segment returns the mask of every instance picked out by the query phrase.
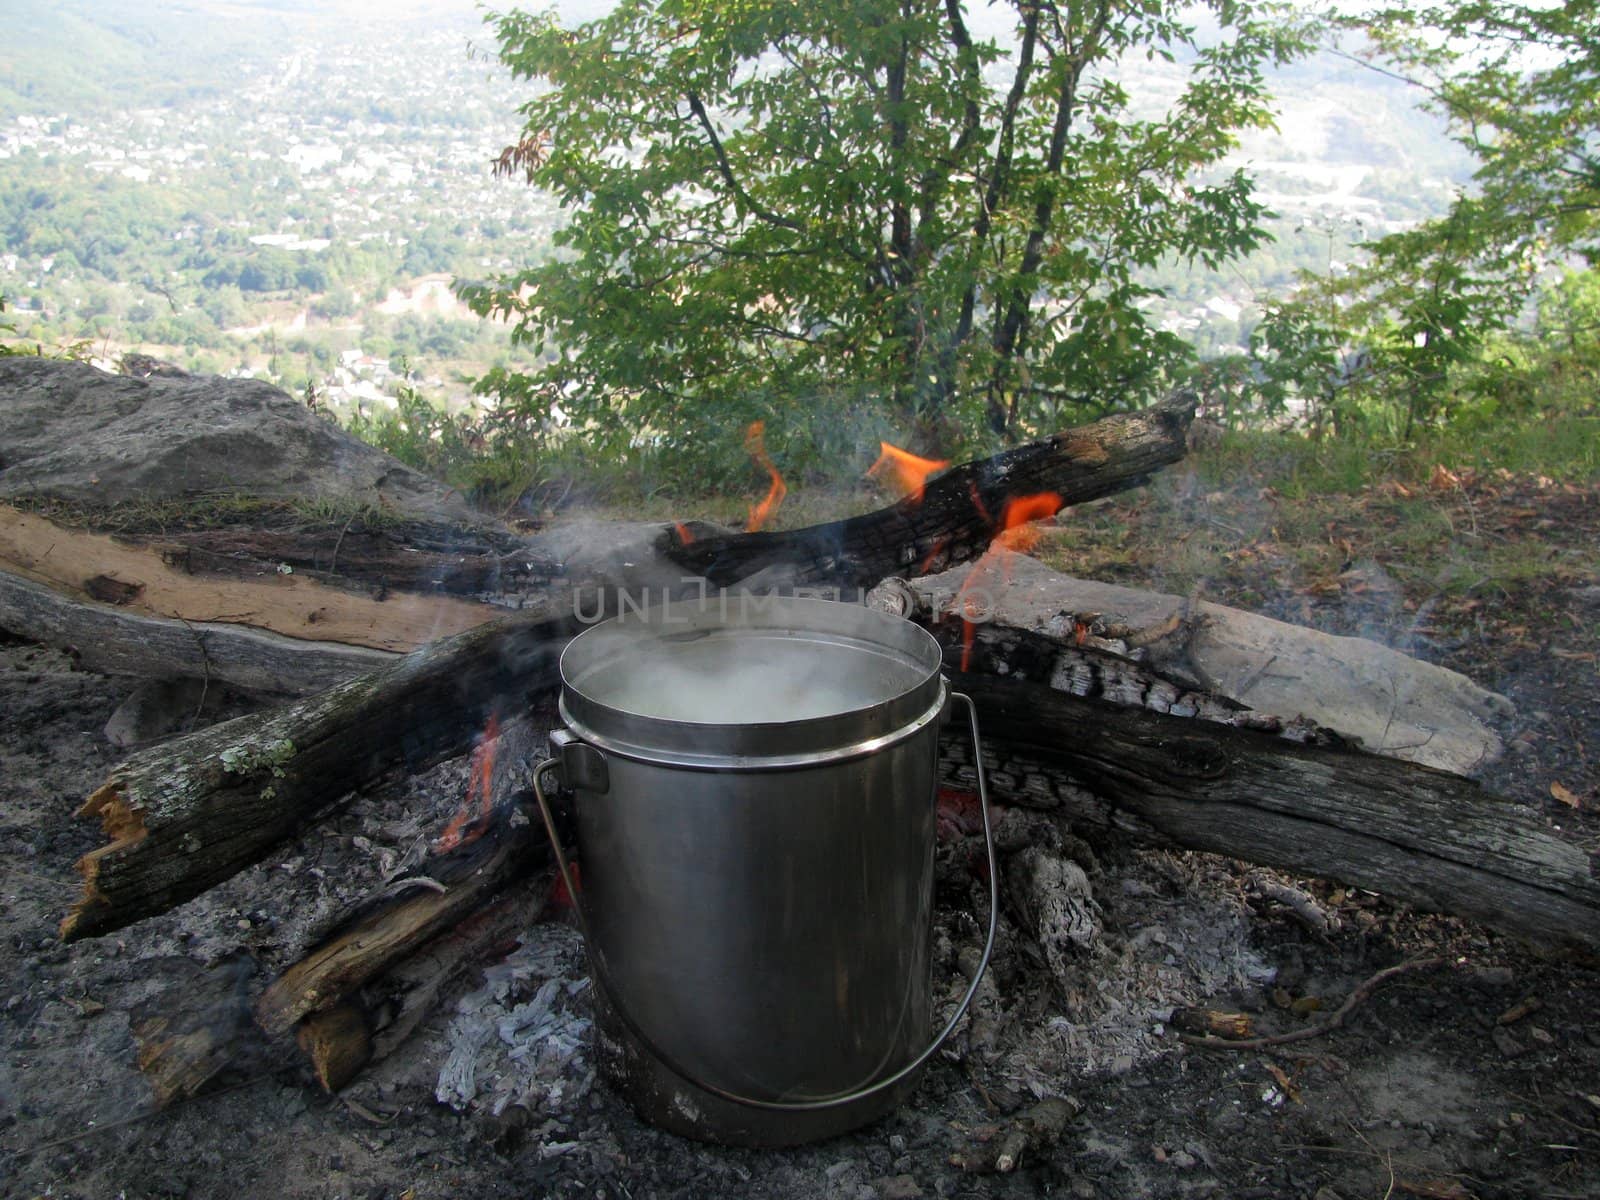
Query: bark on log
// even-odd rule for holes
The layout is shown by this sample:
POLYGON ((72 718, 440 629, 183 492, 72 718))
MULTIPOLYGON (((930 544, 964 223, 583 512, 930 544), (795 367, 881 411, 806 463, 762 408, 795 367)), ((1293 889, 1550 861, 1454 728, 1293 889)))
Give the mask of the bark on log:
POLYGON ((556 685, 558 653, 579 625, 572 615, 541 619, 519 618, 469 631, 312 697, 264 714, 237 719, 133 755, 86 802, 78 815, 99 817, 111 842, 80 859, 84 893, 61 926, 64 940, 107 933, 181 903, 257 861, 296 828, 381 774, 402 765, 414 769, 462 751, 493 710, 511 711, 556 685))
POLYGON ((796 530, 728 535, 691 523, 681 531, 670 527, 656 543, 659 553, 718 587, 730 587, 770 568, 783 568, 786 580, 795 584, 867 587, 891 575, 935 571, 980 557, 1003 529, 1007 503, 1024 497, 1053 493, 1051 512, 1140 484, 1159 469, 1182 459, 1195 405, 1194 396, 1181 392, 1149 410, 1112 417, 946 471, 926 486, 923 496, 856 517, 796 530))

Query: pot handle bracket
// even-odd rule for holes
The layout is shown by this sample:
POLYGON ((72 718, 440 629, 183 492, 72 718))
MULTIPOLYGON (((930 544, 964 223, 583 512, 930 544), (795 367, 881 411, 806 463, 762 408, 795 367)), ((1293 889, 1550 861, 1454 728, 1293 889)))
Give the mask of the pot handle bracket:
POLYGON ((967 694, 951 691, 948 698, 965 703, 973 745, 974 763, 987 860, 989 909, 985 943, 981 959, 957 1008, 934 1039, 909 1062, 884 1079, 834 1095, 794 1101, 772 1101, 741 1095, 700 1079, 679 1064, 639 1027, 621 1003, 617 990, 607 984, 605 963, 589 933, 586 913, 557 833, 541 780, 546 771, 556 771, 563 785, 603 793, 610 785, 604 755, 563 728, 550 733, 551 756, 534 767, 533 789, 560 874, 569 894, 585 941, 591 950, 590 963, 598 982, 605 988, 615 1014, 645 1049, 673 1074, 696 1087, 722 1099, 751 1108, 782 1112, 809 1112, 853 1103, 890 1089, 912 1075, 938 1051, 966 1013, 986 972, 995 942, 998 902, 998 869, 988 799, 976 705, 967 694))
POLYGON ((558 728, 547 735, 552 757, 540 765, 535 775, 536 786, 540 774, 552 768, 558 771, 563 787, 574 790, 581 789, 602 794, 609 790, 609 770, 603 752, 581 740, 566 728, 558 728))

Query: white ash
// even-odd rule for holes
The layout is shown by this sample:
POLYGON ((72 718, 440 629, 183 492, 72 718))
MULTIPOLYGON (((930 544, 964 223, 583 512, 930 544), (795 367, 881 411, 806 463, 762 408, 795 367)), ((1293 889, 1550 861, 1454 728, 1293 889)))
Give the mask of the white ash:
POLYGON ((1039 1098, 1070 1093, 1082 1075, 1123 1074, 1176 1047, 1164 1026, 1172 1009, 1223 992, 1256 988, 1272 979, 1275 971, 1248 945, 1251 914, 1233 887, 1207 869, 1208 857, 1141 851, 1097 879, 1096 893, 1107 926, 1094 946, 1065 962, 1057 978, 1062 998, 1043 1019, 1013 1025, 1013 1039, 994 1068, 1008 1086, 1039 1098))
POLYGON ((547 923, 532 929, 511 956, 484 971, 484 985, 460 998, 445 1035, 449 1051, 435 1085, 435 1099, 461 1112, 471 1107, 498 1116, 514 1104, 533 1112, 555 1112, 574 1104, 589 1092, 595 1075, 587 1054, 591 1023, 581 940, 575 930, 547 923))

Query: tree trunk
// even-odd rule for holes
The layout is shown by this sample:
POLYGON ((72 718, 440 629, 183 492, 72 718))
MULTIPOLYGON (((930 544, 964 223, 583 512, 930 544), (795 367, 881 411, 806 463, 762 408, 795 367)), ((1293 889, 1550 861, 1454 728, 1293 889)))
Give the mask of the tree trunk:
POLYGON ((84 668, 106 674, 127 674, 157 678, 199 679, 252 691, 296 695, 314 694, 398 658, 391 652, 337 642, 303 640, 241 624, 144 616, 114 605, 73 599, 45 585, 0 570, 0 627, 31 641, 70 649, 84 668))

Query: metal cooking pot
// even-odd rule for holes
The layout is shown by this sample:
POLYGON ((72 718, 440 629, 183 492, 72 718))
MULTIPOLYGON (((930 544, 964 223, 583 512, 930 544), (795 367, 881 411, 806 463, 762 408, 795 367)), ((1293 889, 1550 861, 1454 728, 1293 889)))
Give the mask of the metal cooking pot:
MULTIPOLYGON (((569 892, 578 898, 538 780, 551 768, 574 793, 583 888, 578 908, 592 965, 601 1069, 646 1119, 675 1133, 727 1144, 779 1146, 829 1137, 878 1117, 897 1104, 964 1011, 983 973, 981 965, 954 1017, 932 1038, 930 963, 938 730, 954 698, 967 702, 975 742, 977 721, 969 699, 946 691, 939 645, 924 629, 880 611, 809 598, 725 594, 636 611, 595 626, 571 641, 562 657, 561 729, 551 736, 555 755, 534 774, 539 801, 569 892)), ((991 843, 989 935, 983 965, 993 942, 996 873, 991 843)), ((990 829, 980 766, 979 780, 986 840, 990 829)))

